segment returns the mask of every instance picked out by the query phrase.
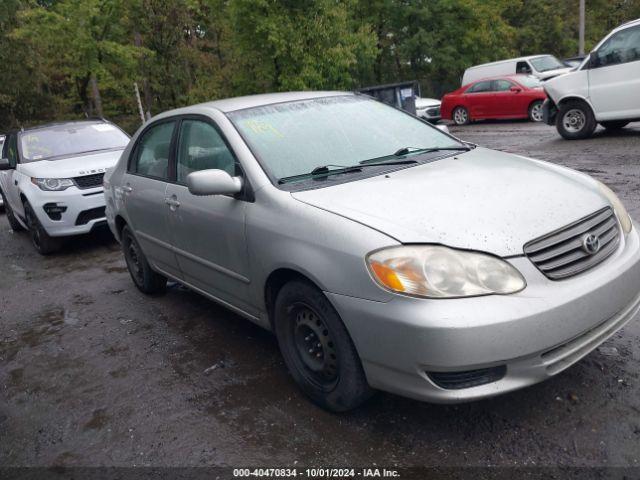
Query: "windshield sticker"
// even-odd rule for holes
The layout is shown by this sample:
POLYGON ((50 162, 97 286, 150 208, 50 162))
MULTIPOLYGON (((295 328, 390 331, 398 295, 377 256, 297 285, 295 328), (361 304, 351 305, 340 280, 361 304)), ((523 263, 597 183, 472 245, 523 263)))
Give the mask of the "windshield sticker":
POLYGON ((261 134, 270 134, 280 138, 284 138, 284 135, 275 128, 274 126, 267 122, 259 120, 248 120, 243 122, 244 126, 254 132, 252 133, 261 134))

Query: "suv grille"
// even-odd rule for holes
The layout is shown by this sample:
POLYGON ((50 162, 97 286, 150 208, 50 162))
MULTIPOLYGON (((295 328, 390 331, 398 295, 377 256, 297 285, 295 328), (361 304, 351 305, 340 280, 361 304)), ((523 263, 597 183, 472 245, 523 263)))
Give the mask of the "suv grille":
POLYGON ((527 256, 542 273, 552 280, 558 280, 570 277, 590 269, 608 258, 615 250, 620 240, 620 233, 617 219, 611 208, 608 207, 562 229, 530 242, 524 246, 524 252, 527 256))
POLYGON ((104 173, 100 173, 96 174, 76 177, 73 179, 76 184, 78 188, 83 189, 96 188, 94 187, 102 186, 103 182, 104 173))

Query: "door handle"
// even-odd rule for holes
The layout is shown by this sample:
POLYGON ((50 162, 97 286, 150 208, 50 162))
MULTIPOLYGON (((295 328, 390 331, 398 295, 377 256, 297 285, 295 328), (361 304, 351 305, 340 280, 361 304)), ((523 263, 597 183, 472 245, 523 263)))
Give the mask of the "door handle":
POLYGON ((170 206, 172 210, 180 206, 180 203, 175 196, 171 196, 173 197, 166 197, 165 199, 165 203, 170 206))
POLYGON ((122 186, 121 189, 124 193, 131 193, 133 190, 134 189, 130 186, 122 186))

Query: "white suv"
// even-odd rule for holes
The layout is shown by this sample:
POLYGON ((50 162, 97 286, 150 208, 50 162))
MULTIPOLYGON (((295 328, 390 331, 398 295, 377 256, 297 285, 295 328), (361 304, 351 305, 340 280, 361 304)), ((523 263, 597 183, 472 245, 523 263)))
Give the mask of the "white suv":
POLYGON ((544 85, 548 98, 543 107, 543 120, 550 125, 555 125, 560 135, 567 139, 582 139, 591 136, 598 123, 607 129, 619 129, 634 121, 640 121, 640 18, 615 29, 598 44, 577 70, 547 81, 544 85))
POLYGON ((52 253, 61 246, 63 237, 90 232, 96 226, 106 224, 103 188, 103 177, 106 169, 114 166, 129 141, 129 136, 116 126, 102 120, 52 124, 13 132, 6 135, 0 162, 0 188, 11 228, 15 231, 26 229, 30 232, 34 246, 42 254, 52 253))

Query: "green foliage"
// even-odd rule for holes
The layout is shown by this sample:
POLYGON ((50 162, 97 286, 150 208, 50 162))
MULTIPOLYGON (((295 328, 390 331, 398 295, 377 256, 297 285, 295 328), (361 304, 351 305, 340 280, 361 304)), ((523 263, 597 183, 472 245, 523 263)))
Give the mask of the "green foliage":
MULTIPOLYGON (((551 53, 561 57, 576 55, 578 46, 578 0, 283 0, 1 0, 0 5, 0 64, 4 65, 0 89, 0 131, 12 126, 96 114, 101 103, 105 114, 132 132, 140 123, 133 83, 139 86, 144 110, 153 114, 176 107, 229 96, 275 91, 315 89, 352 89, 360 86, 416 79, 421 82, 424 95, 439 95, 458 86, 465 67, 515 55, 551 53)), ((609 30, 625 21, 640 17, 640 0, 587 0, 587 48, 593 47, 609 30)))

